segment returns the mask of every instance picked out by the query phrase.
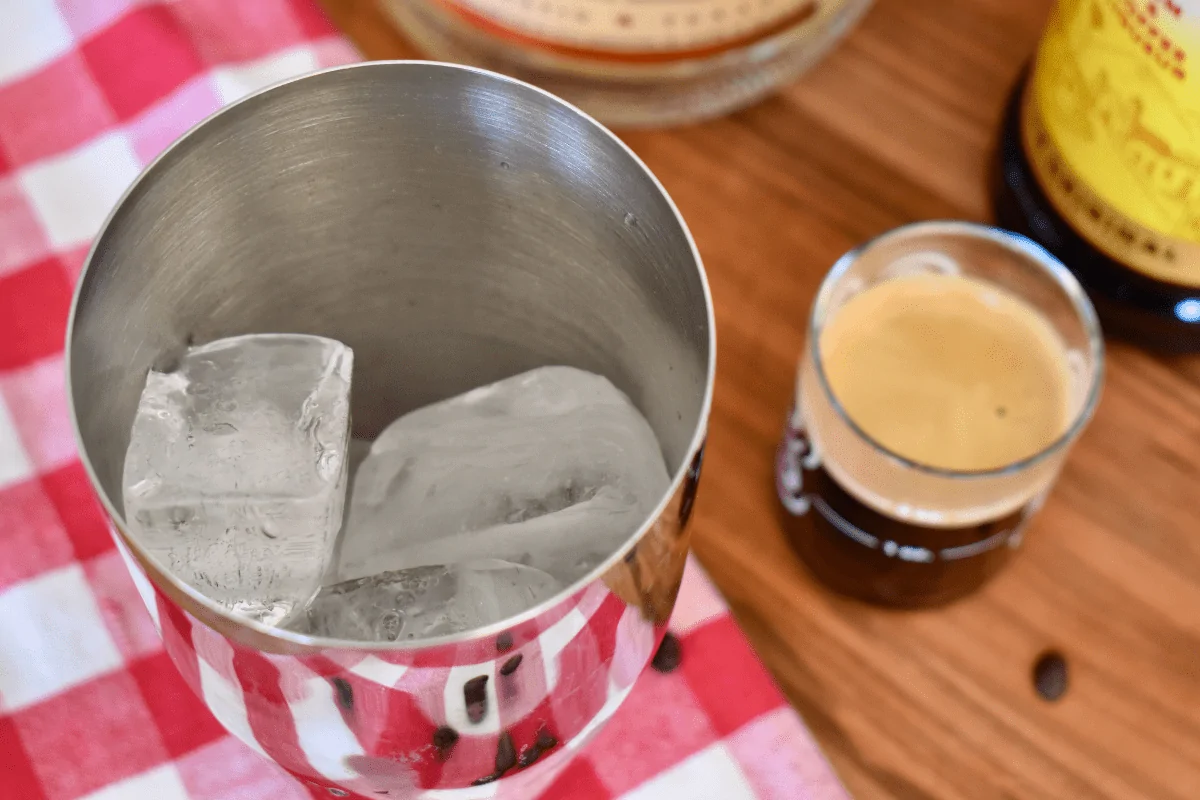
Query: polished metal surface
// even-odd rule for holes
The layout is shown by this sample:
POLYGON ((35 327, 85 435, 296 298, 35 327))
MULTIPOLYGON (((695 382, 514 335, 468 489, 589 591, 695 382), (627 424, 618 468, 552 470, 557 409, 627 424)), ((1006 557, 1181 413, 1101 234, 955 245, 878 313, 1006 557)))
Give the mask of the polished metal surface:
MULTIPOLYGON (((356 436, 372 436, 396 416, 416 407, 542 364, 567 364, 605 374, 630 395, 656 430, 675 481, 659 509, 679 503, 689 465, 702 447, 715 363, 711 304, 696 249, 673 204, 645 166, 613 135, 572 107, 533 87, 471 68, 416 62, 376 62, 326 71, 266 90, 216 114, 179 141, 142 175, 110 217, 86 264, 73 310, 68 345, 69 394, 81 450, 104 501, 122 532, 120 478, 133 415, 148 368, 167 363, 189 344, 250 332, 304 332, 337 338, 355 349, 353 416, 356 436)), ((207 623, 263 646, 319 643, 234 619, 169 577, 132 542, 133 553, 161 590, 207 623)), ((636 562, 629 550, 654 527, 649 519, 643 531, 589 577, 636 562)), ((659 570, 682 571, 672 558, 670 566, 648 566, 643 585, 659 570)), ((653 579, 678 586, 677 574, 653 579)))

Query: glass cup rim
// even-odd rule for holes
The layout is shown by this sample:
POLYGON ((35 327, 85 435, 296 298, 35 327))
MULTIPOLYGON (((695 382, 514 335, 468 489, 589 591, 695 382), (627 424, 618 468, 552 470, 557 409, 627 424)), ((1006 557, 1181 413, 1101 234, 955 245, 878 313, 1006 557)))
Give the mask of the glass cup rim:
POLYGON ((1077 279, 1060 261, 1042 246, 1020 234, 985 224, 958 220, 932 220, 906 224, 889 230, 862 243, 838 258, 822 280, 810 311, 806 347, 823 394, 841 421, 874 451, 903 468, 941 478, 966 480, 995 478, 1019 473, 1042 462, 1070 446, 1092 417, 1099 401, 1105 373, 1105 353, 1103 336, 1096 311, 1077 279), (1086 332, 1093 370, 1084 401, 1063 433, 1036 453, 1002 466, 979 470, 957 470, 933 466, 908 458, 893 451, 865 432, 849 415, 832 390, 821 359, 819 343, 827 308, 836 284, 865 252, 892 239, 935 233, 961 238, 983 239, 998 245, 1029 262, 1051 277, 1067 297, 1086 332))

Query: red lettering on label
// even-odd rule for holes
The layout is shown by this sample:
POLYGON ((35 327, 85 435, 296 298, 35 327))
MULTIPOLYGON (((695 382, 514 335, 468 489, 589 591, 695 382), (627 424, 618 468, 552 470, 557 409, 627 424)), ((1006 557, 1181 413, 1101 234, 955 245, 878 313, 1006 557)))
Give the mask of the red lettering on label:
MULTIPOLYGON (((1170 75, 1180 80, 1186 79, 1187 74, 1183 64, 1186 60, 1186 53, 1172 42, 1152 20, 1159 11, 1156 2, 1145 2, 1142 11, 1133 0, 1110 0, 1110 6, 1118 21, 1130 36, 1155 63, 1170 75)), ((1164 9, 1177 18, 1181 16, 1182 10, 1178 5, 1166 0, 1164 9)))

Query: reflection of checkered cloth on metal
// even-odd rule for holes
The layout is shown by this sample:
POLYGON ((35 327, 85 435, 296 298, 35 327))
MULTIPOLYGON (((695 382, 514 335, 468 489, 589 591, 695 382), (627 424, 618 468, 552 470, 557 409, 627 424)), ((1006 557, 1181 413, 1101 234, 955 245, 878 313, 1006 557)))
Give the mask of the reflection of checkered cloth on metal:
MULTIPOLYGON (((176 611, 147 615, 75 457, 63 394, 62 343, 70 291, 89 243, 108 210, 141 167, 181 132, 219 105, 276 79, 355 58, 310 0, 23 0, 6 4, 0 26, 0 797, 26 800, 217 799, 330 797, 292 779, 227 734, 181 679, 153 626, 160 623, 174 654, 196 671, 190 677, 206 691, 232 693, 244 699, 225 724, 254 741, 253 730, 279 709, 252 700, 256 674, 274 669, 270 657, 237 652, 176 611)), ((683 636, 684 660, 676 673, 642 675, 616 717, 566 770, 546 797, 747 800, 846 797, 813 743, 754 657, 710 584, 693 565, 685 580, 673 625, 683 636)), ((344 664, 330 664, 350 674, 340 692, 363 701, 402 684, 413 668, 370 659, 344 664)), ((329 694, 325 664, 313 660, 281 682, 338 713, 339 694, 329 694), (302 691, 308 680, 320 680, 323 693, 302 691)), ((621 621, 584 597, 564 619, 537 635, 542 658, 555 642, 554 627, 621 621)), ((466 705, 437 708, 429 717, 469 715, 466 705)), ((551 669, 527 663, 521 674, 547 676, 551 669)), ((310 732, 296 729, 296 746, 304 748, 310 732)), ((447 668, 446 686, 466 678, 447 668)), ((505 691, 503 681, 491 680, 487 692, 505 691)), ((382 730, 356 733, 369 739, 391 734, 382 730)), ((513 734, 535 740, 536 730, 513 734)))

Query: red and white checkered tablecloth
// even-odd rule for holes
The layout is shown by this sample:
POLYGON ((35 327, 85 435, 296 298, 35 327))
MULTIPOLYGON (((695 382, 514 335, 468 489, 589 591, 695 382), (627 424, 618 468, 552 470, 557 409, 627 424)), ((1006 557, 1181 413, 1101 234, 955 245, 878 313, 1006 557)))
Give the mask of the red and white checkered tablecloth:
MULTIPOLYGON (((278 79, 358 57, 309 0, 0 0, 0 800, 298 800, 316 795, 228 735, 184 684, 170 662, 114 545, 75 452, 64 397, 62 351, 69 300, 89 242, 125 187, 164 146, 222 104, 278 79)), ((684 663, 671 675, 647 672, 608 727, 555 784, 545 800, 843 800, 847 797, 808 733, 766 674, 710 583, 693 563, 684 584, 673 626, 683 638, 684 663)))

